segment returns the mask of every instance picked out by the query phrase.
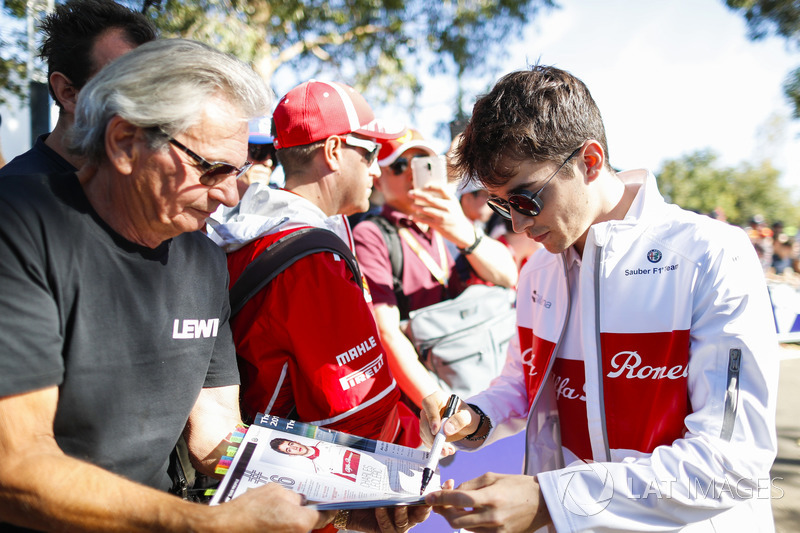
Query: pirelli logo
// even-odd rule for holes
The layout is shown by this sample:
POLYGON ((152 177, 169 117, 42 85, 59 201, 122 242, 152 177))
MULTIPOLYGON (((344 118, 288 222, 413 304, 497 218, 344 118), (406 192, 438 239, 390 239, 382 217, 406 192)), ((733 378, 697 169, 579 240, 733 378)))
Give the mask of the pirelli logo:
POLYGON ((365 366, 358 370, 339 379, 343 390, 347 390, 357 385, 366 381, 376 375, 384 365, 383 354, 379 354, 377 358, 370 362, 365 366))

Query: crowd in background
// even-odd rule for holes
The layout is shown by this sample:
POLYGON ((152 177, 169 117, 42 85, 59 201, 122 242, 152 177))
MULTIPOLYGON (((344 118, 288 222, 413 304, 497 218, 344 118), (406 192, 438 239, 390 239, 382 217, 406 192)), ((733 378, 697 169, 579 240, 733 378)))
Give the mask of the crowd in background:
POLYGON ((756 251, 768 280, 774 282, 788 283, 800 287, 800 244, 797 240, 797 227, 786 227, 782 221, 778 220, 774 221, 770 224, 762 215, 756 214, 750 220, 746 230, 756 251))

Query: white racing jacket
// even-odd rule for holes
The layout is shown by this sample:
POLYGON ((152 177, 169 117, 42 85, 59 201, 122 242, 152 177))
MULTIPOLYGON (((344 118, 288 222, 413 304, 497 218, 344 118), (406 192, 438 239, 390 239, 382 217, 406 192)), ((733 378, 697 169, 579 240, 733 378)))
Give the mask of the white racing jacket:
POLYGON ((571 309, 564 254, 535 253, 521 273, 518 294, 517 338, 513 341, 503 373, 485 391, 469 400, 483 409, 495 425, 486 444, 526 427, 527 443, 524 473, 537 476, 557 531, 773 531, 770 469, 777 450, 775 423, 778 365, 776 333, 763 274, 752 245, 742 230, 666 203, 659 193, 653 175, 642 170, 619 173, 625 183, 642 183, 626 218, 592 225, 584 249, 578 285, 582 309, 571 309), (580 345, 584 360, 586 405, 593 462, 575 461, 574 454, 561 446, 561 435, 571 431, 570 420, 559 420, 551 371, 570 312, 581 313, 580 345))

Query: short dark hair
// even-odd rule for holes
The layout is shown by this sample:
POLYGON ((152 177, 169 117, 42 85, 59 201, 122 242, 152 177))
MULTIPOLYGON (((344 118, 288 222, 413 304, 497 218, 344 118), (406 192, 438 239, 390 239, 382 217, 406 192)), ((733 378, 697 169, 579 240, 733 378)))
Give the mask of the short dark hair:
POLYGON ((54 72, 60 72, 69 78, 73 86, 79 91, 99 68, 93 64, 92 53, 93 45, 100 36, 109 30, 121 29, 131 44, 137 46, 156 39, 155 28, 146 16, 110 0, 70 0, 63 4, 56 6, 55 10, 42 21, 40 28, 44 36, 38 55, 48 64, 48 84, 50 92, 59 107, 63 106, 57 99, 49 82, 50 75, 54 72))
POLYGON ((284 438, 274 438, 270 441, 270 445, 272 449, 281 453, 286 453, 281 450, 280 449, 280 445, 285 443, 294 442, 294 441, 284 438))
POLYGON ((562 160, 588 139, 598 140, 606 155, 606 165, 610 168, 605 130, 600 112, 584 83, 567 72, 551 66, 534 65, 529 70, 513 72, 501 78, 490 92, 477 100, 461 141, 453 153, 453 169, 465 179, 478 181, 488 186, 502 186, 515 174, 518 163, 527 160, 536 162, 562 160))
POLYGON ((277 160, 284 169, 284 173, 288 179, 291 174, 301 171, 314 158, 317 151, 324 146, 327 139, 308 144, 278 149, 276 153, 277 160))

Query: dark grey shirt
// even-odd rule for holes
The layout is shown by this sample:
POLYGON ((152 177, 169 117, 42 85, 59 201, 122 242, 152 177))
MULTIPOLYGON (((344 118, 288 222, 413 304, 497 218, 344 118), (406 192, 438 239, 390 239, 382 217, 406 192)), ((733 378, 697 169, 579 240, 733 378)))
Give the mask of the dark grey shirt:
POLYGON ((76 168, 44 143, 49 134, 45 134, 38 137, 33 147, 28 151, 16 157, 10 161, 0 169, 0 177, 16 175, 45 174, 52 174, 70 172, 74 172, 76 168))
POLYGON ((133 480, 161 489, 167 488, 166 463, 202 388, 239 384, 234 349, 228 322, 227 270, 224 254, 201 232, 183 234, 152 249, 129 242, 106 225, 92 209, 74 173, 49 176, 5 177, 0 188, 0 209, 5 214, 0 235, 0 397, 59 385, 59 397, 54 427, 58 444, 65 452, 133 480))

